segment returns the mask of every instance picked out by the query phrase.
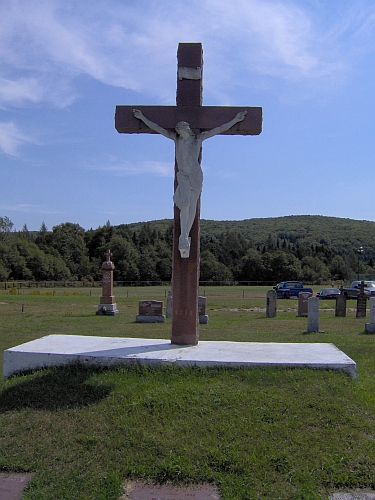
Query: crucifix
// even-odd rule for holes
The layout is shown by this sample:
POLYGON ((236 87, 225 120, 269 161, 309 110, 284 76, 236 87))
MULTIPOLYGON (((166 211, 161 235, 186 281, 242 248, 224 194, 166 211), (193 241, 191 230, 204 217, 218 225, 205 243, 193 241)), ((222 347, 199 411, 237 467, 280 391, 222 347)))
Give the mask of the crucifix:
POLYGON ((179 43, 177 56, 178 60, 176 106, 116 106, 115 126, 118 133, 158 133, 175 141, 174 226, 172 272, 172 322, 171 343, 182 345, 197 345, 199 337, 199 320, 198 311, 200 246, 199 235, 200 195, 202 187, 203 175, 200 165, 203 141, 217 134, 244 135, 259 135, 262 129, 262 107, 232 107, 202 106, 202 80, 203 58, 202 45, 198 43, 179 43))

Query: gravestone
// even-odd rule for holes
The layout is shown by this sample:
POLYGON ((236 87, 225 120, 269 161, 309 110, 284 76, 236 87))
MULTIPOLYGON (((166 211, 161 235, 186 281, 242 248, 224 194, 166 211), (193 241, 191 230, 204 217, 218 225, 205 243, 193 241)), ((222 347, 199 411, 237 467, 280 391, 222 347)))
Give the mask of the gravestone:
POLYGON ((361 281, 360 288, 360 292, 358 295, 357 300, 356 317, 358 318, 362 318, 366 317, 367 298, 364 292, 364 281, 361 281))
POLYGON ((370 323, 366 324, 365 327, 366 332, 371 333, 375 333, 375 297, 371 297, 370 300, 370 323))
POLYGON ((336 297, 335 313, 335 317, 346 317, 346 298, 342 293, 336 297))
POLYGON ((105 252, 106 259, 102 265, 102 294, 96 315, 104 315, 113 316, 118 314, 118 312, 115 301, 115 298, 113 294, 113 271, 115 268, 114 264, 110 261, 111 255, 110 249, 105 252))
POLYGON ((136 316, 136 322, 143 323, 156 323, 165 322, 166 318, 164 314, 164 305, 163 301, 149 300, 145 300, 143 301, 139 301, 139 312, 136 316))
POLYGON ((277 307, 276 292, 274 289, 267 291, 266 298, 266 316, 267 318, 271 318, 276 317, 277 311, 277 307))
POLYGON ((354 490, 356 491, 341 492, 337 492, 333 494, 333 495, 329 497, 329 500, 375 500, 375 492, 374 490, 368 491, 370 490, 363 491, 365 490, 354 490))
POLYGON ((25 488, 32 477, 34 475, 30 473, 16 473, 0 472, 0 500, 20 500, 23 496, 23 492, 25 488))
POLYGON ((308 300, 308 330, 307 328, 308 333, 315 332, 319 332, 319 298, 317 297, 311 296, 308 300))
POLYGON ((145 484, 138 482, 134 482, 125 486, 125 495, 121 496, 119 500, 123 500, 127 499, 132 500, 219 500, 220 498, 219 493, 216 487, 208 484, 191 486, 175 486, 170 484, 160 485, 145 484))
POLYGON ((168 318, 172 317, 172 293, 170 290, 168 293, 167 300, 166 313, 166 317, 168 318))
POLYGON ((206 313, 206 305, 207 301, 206 297, 202 296, 199 296, 198 299, 198 303, 199 323, 202 324, 208 324, 209 320, 209 318, 207 314, 206 313))
POLYGON ((310 292, 300 292, 298 295, 298 317, 307 317, 308 315, 308 301, 311 296, 312 298, 312 293, 310 292))
POLYGON ((262 107, 232 107, 202 106, 202 95, 203 53, 201 43, 180 43, 178 49, 176 106, 136 106, 116 106, 115 126, 118 133, 158 133, 175 141, 174 220, 172 279, 172 291, 173 299, 171 343, 182 345, 197 345, 199 338, 199 323, 198 300, 200 248, 199 244, 200 234, 200 193, 202 181, 201 163, 201 142, 205 139, 217 134, 257 135, 261 133, 262 125, 262 107), (189 155, 181 154, 181 149, 187 141, 193 143, 189 155), (190 228, 188 239, 184 231, 185 225, 190 228), (193 180, 189 177, 193 171, 196 175, 193 180), (185 219, 186 204, 189 212, 185 219), (188 180, 191 186, 186 188, 188 180), (190 175, 185 174, 190 168, 190 175), (191 169, 191 162, 195 163, 191 169))

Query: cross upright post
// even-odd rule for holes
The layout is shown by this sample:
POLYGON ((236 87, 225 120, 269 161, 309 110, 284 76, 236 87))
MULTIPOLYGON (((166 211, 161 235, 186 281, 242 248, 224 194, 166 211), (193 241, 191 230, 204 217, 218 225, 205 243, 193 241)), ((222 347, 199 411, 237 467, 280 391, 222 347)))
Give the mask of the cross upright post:
POLYGON ((174 187, 175 191, 173 255, 172 270, 172 320, 171 343, 182 345, 197 345, 199 338, 199 317, 198 313, 200 238, 199 218, 200 214, 200 190, 195 187, 196 180, 186 180, 186 174, 181 168, 182 161, 178 152, 179 140, 183 140, 185 132, 181 128, 189 129, 195 139, 190 139, 199 150, 194 152, 197 156, 196 170, 200 170, 201 152, 201 144, 203 140, 217 134, 244 135, 259 135, 262 129, 262 107, 232 107, 202 106, 202 83, 203 61, 202 45, 198 43, 179 43, 177 56, 178 60, 176 106, 136 106, 116 106, 115 126, 118 133, 159 133, 175 141, 176 146, 174 187), (191 187, 186 191, 196 192, 195 216, 189 231, 188 235, 184 233, 181 222, 182 218, 185 229, 185 220, 182 211, 186 194, 180 194, 190 182, 191 187), (177 187, 179 190, 180 200, 176 202, 177 187), (185 185, 183 189, 182 180, 185 175, 185 185), (187 244, 181 242, 181 237, 187 244))
MULTIPOLYGON (((180 209, 174 204, 173 257, 172 262, 172 322, 171 343, 186 345, 197 345, 199 338, 199 315, 198 306, 200 263, 200 195, 196 207, 196 212, 193 224, 190 231, 190 247, 189 258, 182 258, 179 251, 179 237, 181 233, 180 220, 180 209)), ((176 103, 177 107, 193 107, 200 108, 202 104, 202 85, 203 53, 201 44, 179 44, 177 57, 178 61, 176 103)), ((174 189, 176 192, 177 184, 178 163, 175 158, 175 172, 174 189)), ((201 151, 198 162, 201 163, 201 151)))

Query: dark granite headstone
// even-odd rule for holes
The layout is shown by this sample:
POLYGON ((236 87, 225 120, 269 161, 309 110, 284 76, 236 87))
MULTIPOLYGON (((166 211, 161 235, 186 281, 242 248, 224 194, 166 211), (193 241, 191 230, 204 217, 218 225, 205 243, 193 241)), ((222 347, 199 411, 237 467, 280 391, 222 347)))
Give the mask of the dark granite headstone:
POLYGON ((356 316, 358 318, 362 318, 366 317, 366 313, 367 299, 363 292, 358 295, 357 301, 356 316))
POLYGON ((335 316, 338 317, 346 317, 346 297, 342 294, 341 294, 336 297, 335 316))
POLYGON ((165 322, 166 318, 164 314, 164 305, 163 301, 149 300, 145 300, 143 301, 139 301, 139 312, 136 318, 136 322, 165 322))

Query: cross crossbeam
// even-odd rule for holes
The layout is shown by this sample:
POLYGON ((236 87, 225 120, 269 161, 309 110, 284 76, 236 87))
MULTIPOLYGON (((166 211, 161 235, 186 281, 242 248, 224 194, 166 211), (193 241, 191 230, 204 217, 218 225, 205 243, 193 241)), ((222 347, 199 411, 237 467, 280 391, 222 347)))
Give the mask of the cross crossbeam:
POLYGON ((116 107, 115 122, 115 128, 120 133, 148 133, 157 134, 141 121, 134 117, 133 110, 138 109, 152 121, 157 123, 162 127, 168 130, 174 130, 177 123, 181 121, 185 121, 189 123, 192 130, 196 133, 207 131, 212 129, 220 124, 228 122, 239 112, 245 110, 247 111, 245 119, 219 135, 259 135, 262 130, 262 107, 246 107, 188 106, 127 106, 121 105, 116 107))

